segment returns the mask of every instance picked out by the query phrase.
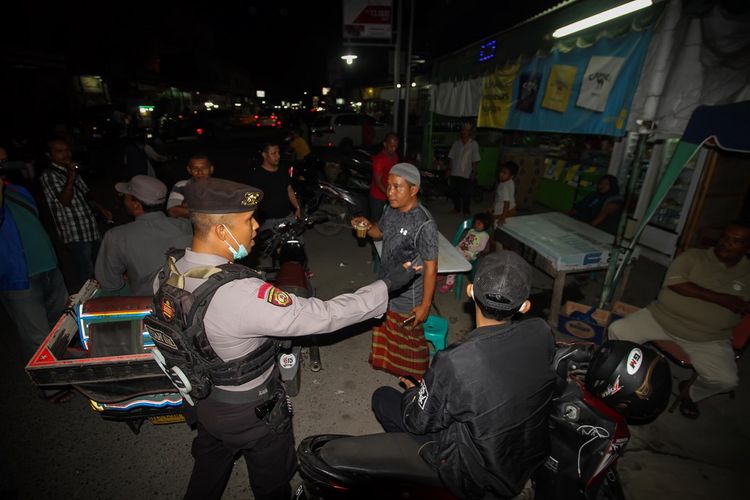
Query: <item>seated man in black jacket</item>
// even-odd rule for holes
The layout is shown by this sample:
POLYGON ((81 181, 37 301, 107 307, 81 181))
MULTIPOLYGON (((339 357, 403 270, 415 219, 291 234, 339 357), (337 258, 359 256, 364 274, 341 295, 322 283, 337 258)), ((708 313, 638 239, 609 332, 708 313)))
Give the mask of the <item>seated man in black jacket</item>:
POLYGON ((404 378, 400 381, 408 388, 403 394, 391 387, 381 387, 373 393, 372 404, 377 418, 387 432, 407 432, 424 444, 421 454, 437 471, 444 484, 458 497, 475 499, 516 496, 531 474, 546 458, 548 451, 547 415, 555 378, 551 365, 554 352, 554 339, 550 328, 544 320, 537 318, 521 321, 511 321, 512 315, 529 311, 530 267, 520 256, 507 250, 484 257, 479 263, 474 283, 467 286, 467 294, 474 299, 477 326, 464 341, 438 352, 419 386, 404 378))

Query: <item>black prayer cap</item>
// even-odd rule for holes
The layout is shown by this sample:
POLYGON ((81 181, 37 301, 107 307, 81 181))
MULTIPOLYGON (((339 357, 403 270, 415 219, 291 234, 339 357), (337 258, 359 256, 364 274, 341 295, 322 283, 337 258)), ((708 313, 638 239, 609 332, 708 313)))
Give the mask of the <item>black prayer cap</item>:
POLYGON ((473 291, 474 299, 487 307, 503 311, 509 311, 519 307, 529 296, 531 288, 531 269, 528 263, 516 253, 507 250, 503 250, 488 255, 479 259, 473 285, 473 291))
POLYGON ((249 185, 212 177, 188 183, 185 188, 184 194, 186 203, 190 212, 213 214, 240 213, 255 210, 263 196, 262 190, 249 185))

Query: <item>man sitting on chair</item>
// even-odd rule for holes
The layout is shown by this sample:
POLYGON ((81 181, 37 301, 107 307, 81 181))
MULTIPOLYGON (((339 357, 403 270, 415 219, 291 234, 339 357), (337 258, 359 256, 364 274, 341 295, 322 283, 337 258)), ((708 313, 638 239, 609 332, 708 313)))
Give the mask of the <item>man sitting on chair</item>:
POLYGON ((697 375, 695 382, 685 381, 680 383, 680 411, 687 418, 696 418, 700 415, 696 402, 720 393, 729 391, 738 385, 737 368, 730 340, 733 328, 740 322, 742 315, 750 314, 750 260, 746 255, 750 250, 750 227, 745 223, 731 223, 715 247, 708 249, 689 249, 676 258, 668 269, 658 299, 647 307, 613 323, 609 328, 609 338, 643 343, 655 340, 675 341, 688 355, 697 375))

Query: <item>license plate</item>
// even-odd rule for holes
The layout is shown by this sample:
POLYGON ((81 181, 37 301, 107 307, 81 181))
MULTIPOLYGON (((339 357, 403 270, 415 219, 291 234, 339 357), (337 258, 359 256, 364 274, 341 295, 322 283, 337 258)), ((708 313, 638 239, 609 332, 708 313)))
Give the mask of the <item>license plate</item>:
POLYGON ((161 425, 186 422, 184 416, 180 414, 172 414, 168 415, 161 415, 148 417, 148 420, 153 424, 157 425, 161 425))

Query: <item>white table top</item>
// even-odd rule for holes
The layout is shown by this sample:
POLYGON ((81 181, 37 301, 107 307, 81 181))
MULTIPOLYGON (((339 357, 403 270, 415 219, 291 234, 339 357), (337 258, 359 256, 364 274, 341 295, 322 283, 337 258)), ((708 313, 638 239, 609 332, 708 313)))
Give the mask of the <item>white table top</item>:
MULTIPOLYGON (((465 259, 461 253, 440 233, 438 233, 438 273, 461 273, 471 271, 471 263, 465 259)), ((382 253, 382 241, 374 241, 374 243, 379 255, 382 253)))
POLYGON ((502 231, 531 248, 547 260, 556 271, 579 271, 599 269, 607 267, 614 236, 559 212, 550 212, 509 218, 501 228, 502 231))

